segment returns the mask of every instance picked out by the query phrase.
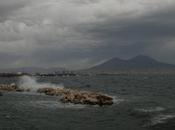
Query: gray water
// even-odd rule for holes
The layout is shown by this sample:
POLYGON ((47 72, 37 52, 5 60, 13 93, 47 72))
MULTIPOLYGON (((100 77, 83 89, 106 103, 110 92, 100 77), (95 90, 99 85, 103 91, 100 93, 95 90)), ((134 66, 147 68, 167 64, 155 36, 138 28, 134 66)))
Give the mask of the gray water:
MULTIPOLYGON (((67 77, 63 77, 37 78, 37 82, 42 82, 49 83, 58 84, 62 83, 65 87, 86 90, 99 91, 110 95, 114 97, 115 101, 114 105, 101 107, 95 106, 66 104, 62 104, 59 100, 59 97, 53 97, 40 94, 32 93, 16 93, 12 92, 8 93, 3 93, 3 95, 0 99, 0 129, 11 130, 81 130, 175 130, 175 75, 116 75, 114 76, 87 76, 67 77)), ((18 82, 18 79, 12 78, 1 78, 0 83, 9 83, 18 82)))

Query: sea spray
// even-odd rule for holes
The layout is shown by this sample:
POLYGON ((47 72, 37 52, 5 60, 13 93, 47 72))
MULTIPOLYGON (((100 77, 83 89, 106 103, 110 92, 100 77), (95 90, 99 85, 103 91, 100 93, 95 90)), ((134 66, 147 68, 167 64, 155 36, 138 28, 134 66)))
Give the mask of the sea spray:
POLYGON ((28 90, 32 92, 36 92, 38 89, 46 87, 53 88, 63 88, 65 87, 61 84, 58 85, 50 83, 40 83, 36 81, 38 80, 34 77, 26 76, 22 76, 19 80, 18 84, 19 88, 24 90, 28 90))

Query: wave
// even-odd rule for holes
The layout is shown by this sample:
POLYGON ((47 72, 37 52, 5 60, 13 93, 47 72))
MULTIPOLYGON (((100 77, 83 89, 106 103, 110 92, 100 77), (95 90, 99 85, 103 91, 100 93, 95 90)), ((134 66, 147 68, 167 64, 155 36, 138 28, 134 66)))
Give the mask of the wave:
POLYGON ((16 103, 18 104, 14 105, 19 108, 23 109, 23 105, 24 106, 28 108, 29 108, 32 107, 30 108, 49 109, 82 109, 86 107, 86 105, 75 104, 71 104, 71 103, 66 104, 59 102, 56 100, 50 100, 46 101, 44 100, 41 100, 37 101, 28 101, 30 102, 22 101, 16 103))
POLYGON ((125 99, 120 98, 116 96, 112 96, 114 104, 118 104, 125 101, 125 99))
POLYGON ((162 107, 152 107, 150 108, 142 108, 134 109, 137 111, 146 113, 159 112, 164 111, 166 109, 162 107))
POLYGON ((161 114, 157 116, 156 116, 151 119, 151 126, 156 126, 154 125, 165 123, 172 119, 175 119, 175 114, 161 114))

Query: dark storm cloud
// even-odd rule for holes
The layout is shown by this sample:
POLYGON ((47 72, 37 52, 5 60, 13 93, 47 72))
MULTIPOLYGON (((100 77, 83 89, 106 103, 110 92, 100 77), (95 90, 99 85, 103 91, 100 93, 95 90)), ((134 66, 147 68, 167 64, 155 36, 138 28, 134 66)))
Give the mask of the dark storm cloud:
POLYGON ((5 21, 3 20, 7 20, 5 19, 10 15, 12 15, 14 11, 19 10, 19 9, 25 7, 23 6, 27 6, 25 5, 31 2, 28 0, 1 0, 0 3, 0 22, 5 21))
POLYGON ((88 28, 84 28, 85 31, 88 31, 88 33, 97 37, 106 39, 110 40, 112 39, 116 40, 122 38, 120 39, 130 38, 127 40, 134 39, 148 39, 150 40, 156 38, 163 38, 174 37, 175 35, 174 28, 175 30, 175 23, 174 25, 175 19, 175 9, 167 9, 163 10, 159 11, 161 12, 156 12, 152 14, 148 14, 145 16, 140 17, 135 19, 130 20, 130 19, 126 21, 122 21, 118 22, 117 19, 109 19, 106 21, 100 24, 96 24, 91 26, 88 26, 88 28))
POLYGON ((61 66, 78 69, 81 68, 85 68, 110 58, 115 57, 128 58, 140 54, 146 54, 168 62, 175 63, 173 57, 175 54, 174 33, 175 25, 175 2, 172 0, 157 0, 153 1, 141 0, 129 1, 131 0, 86 0, 82 1, 78 0, 69 0, 65 1, 61 0, 1 0, 0 4, 0 58, 3 65, 0 67, 39 66, 49 67, 54 66, 54 67, 61 66))
MULTIPOLYGON (((151 13, 134 19, 129 19, 126 21, 122 21, 118 22, 116 18, 109 19, 106 21, 102 23, 97 25, 97 24, 90 26, 87 28, 82 27, 80 30, 85 30, 84 34, 85 33, 88 33, 89 35, 93 35, 94 38, 101 39, 103 45, 104 45, 101 49, 105 49, 108 53, 109 51, 108 55, 117 55, 122 57, 122 56, 126 57, 133 56, 144 53, 150 55, 151 55, 151 52, 146 51, 147 47, 152 47, 156 50, 155 51, 165 45, 168 45, 169 40, 174 39, 175 35, 175 10, 173 5, 172 7, 157 11, 151 13)), ((172 63, 175 63, 175 61, 172 61, 172 63)), ((162 54, 162 58, 164 57, 162 54)))
POLYGON ((98 3, 99 0, 68 0, 71 2, 77 4, 87 4, 98 3))
POLYGON ((23 56, 22 55, 10 54, 4 53, 0 53, 1 64, 1 68, 4 68, 8 66, 9 67, 15 67, 13 66, 19 59, 22 59, 23 56), (11 64, 13 63, 13 65, 11 64))

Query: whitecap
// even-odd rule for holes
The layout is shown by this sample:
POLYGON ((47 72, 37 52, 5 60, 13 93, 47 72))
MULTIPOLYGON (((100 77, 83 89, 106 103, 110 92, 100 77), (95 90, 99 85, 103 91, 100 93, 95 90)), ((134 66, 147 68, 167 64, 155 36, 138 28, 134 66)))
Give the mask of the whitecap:
POLYGON ((118 104, 125 101, 125 100, 116 96, 112 96, 114 104, 118 104))
POLYGON ((155 112, 160 112, 165 110, 165 108, 161 107, 157 106, 159 107, 155 107, 145 108, 140 108, 134 109, 137 111, 148 113, 155 112))
POLYGON ((175 118, 175 114, 162 114, 157 116, 156 116, 151 119, 151 125, 153 126, 159 124, 166 123, 168 120, 173 119, 175 118))

